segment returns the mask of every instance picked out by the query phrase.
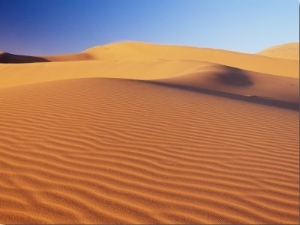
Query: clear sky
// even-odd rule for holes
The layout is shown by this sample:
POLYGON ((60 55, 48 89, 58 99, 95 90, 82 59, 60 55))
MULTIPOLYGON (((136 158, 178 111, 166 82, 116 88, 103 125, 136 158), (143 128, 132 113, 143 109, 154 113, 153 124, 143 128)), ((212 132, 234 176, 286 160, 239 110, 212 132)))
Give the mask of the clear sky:
POLYGON ((101 45, 113 42, 130 40, 164 44, 186 45, 202 47, 216 48, 242 52, 255 53, 271 46, 292 42, 299 42, 299 0, 294 0, 0 0, 0 51, 4 51, 17 54, 45 55, 78 52, 96 45, 101 45))

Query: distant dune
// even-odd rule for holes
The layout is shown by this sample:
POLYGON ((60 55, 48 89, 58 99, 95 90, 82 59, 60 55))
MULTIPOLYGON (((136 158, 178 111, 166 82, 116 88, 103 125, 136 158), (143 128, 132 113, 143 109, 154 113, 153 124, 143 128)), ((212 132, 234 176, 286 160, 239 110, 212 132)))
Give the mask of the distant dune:
POLYGON ((298 60, 299 62, 299 43, 290 43, 281 45, 277 46, 274 46, 262 51, 257 54, 261 55, 277 58, 294 60, 298 60))
POLYGON ((214 63, 263 73, 285 76, 287 75, 295 77, 299 77, 299 69, 298 62, 287 60, 272 58, 272 59, 257 55, 234 52, 216 49, 200 48, 182 46, 162 45, 152 44, 137 42, 125 42, 121 43, 116 43, 108 45, 96 47, 89 49, 83 52, 94 56, 97 59, 119 59, 149 59, 174 60, 188 60, 206 62, 214 63))
MULTIPOLYGON (((80 53, 76 54, 49 56, 40 56, 40 58, 46 61, 51 61, 55 62, 60 61, 71 61, 94 60, 107 60, 111 61, 122 60, 161 60, 180 61, 182 60, 187 61, 206 62, 224 65, 257 72, 283 76, 299 77, 299 69, 298 62, 284 59, 271 58, 259 55, 234 52, 216 49, 199 48, 193 47, 179 46, 165 45, 151 44, 139 42, 122 42, 120 43, 115 43, 102 46, 97 46, 86 50, 80 53)), ((16 63, 15 58, 10 63, 16 63)), ((0 57, 0 63, 3 62, 0 57)))
POLYGON ((299 71, 297 60, 256 54, 247 54, 214 49, 205 49, 181 46, 169 46, 130 42, 95 47, 77 54, 50 56, 21 56, 0 52, 0 203, 0 223, 41 224, 49 223, 122 224, 206 224, 297 224, 299 220, 299 71))
POLYGON ((42 57, 31 56, 17 55, 4 52, 0 52, 0 63, 26 63, 43 62, 47 62, 48 60, 42 57))

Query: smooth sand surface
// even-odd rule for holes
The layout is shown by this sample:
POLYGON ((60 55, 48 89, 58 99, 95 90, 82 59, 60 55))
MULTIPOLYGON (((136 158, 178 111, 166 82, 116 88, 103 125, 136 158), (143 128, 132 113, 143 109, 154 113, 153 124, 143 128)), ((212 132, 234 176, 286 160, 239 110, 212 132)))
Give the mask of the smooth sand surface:
POLYGON ((93 48, 78 54, 38 57, 18 56, 6 53, 0 65, 0 215, 0 223, 107 223, 151 223, 176 224, 180 223, 247 224, 298 224, 299 217, 299 78, 296 74, 298 61, 273 57, 178 46, 164 46, 129 42, 93 48), (45 58, 46 62, 32 61, 45 58), (159 48, 169 48, 165 53, 159 48), (209 50, 206 61, 204 52, 209 50))
POLYGON ((298 60, 299 62, 299 43, 290 43, 281 45, 277 46, 274 46, 264 50, 258 53, 259 55, 263 55, 265 56, 278 58, 285 59, 298 60))

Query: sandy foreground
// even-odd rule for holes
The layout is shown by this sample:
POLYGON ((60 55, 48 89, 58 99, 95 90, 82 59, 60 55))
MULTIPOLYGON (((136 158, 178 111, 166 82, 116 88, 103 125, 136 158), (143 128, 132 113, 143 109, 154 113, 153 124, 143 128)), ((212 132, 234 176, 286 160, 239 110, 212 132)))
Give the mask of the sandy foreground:
POLYGON ((297 224, 299 220, 299 57, 299 43, 272 47, 257 54, 247 54, 214 49, 158 45, 134 42, 124 42, 95 47, 77 54, 37 57, 0 53, 0 223, 139 223, 156 223, 271 224, 297 224))

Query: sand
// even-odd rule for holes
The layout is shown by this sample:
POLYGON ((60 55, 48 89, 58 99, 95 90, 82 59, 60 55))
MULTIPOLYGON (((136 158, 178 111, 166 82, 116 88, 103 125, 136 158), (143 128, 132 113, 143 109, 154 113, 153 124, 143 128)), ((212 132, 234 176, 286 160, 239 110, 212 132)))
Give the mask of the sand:
POLYGON ((133 223, 178 224, 182 223, 245 224, 296 224, 299 220, 299 93, 298 61, 255 54, 247 54, 214 49, 207 49, 179 46, 168 46, 129 42, 96 47, 77 54, 55 56, 27 57, 6 54, 0 65, 0 203, 0 223, 133 223), (24 63, 28 58, 31 63, 24 63))
POLYGON ((274 46, 264 50, 258 53, 259 55, 263 55, 265 56, 279 58, 283 59, 298 60, 299 62, 299 43, 290 43, 281 45, 277 46, 274 46))

